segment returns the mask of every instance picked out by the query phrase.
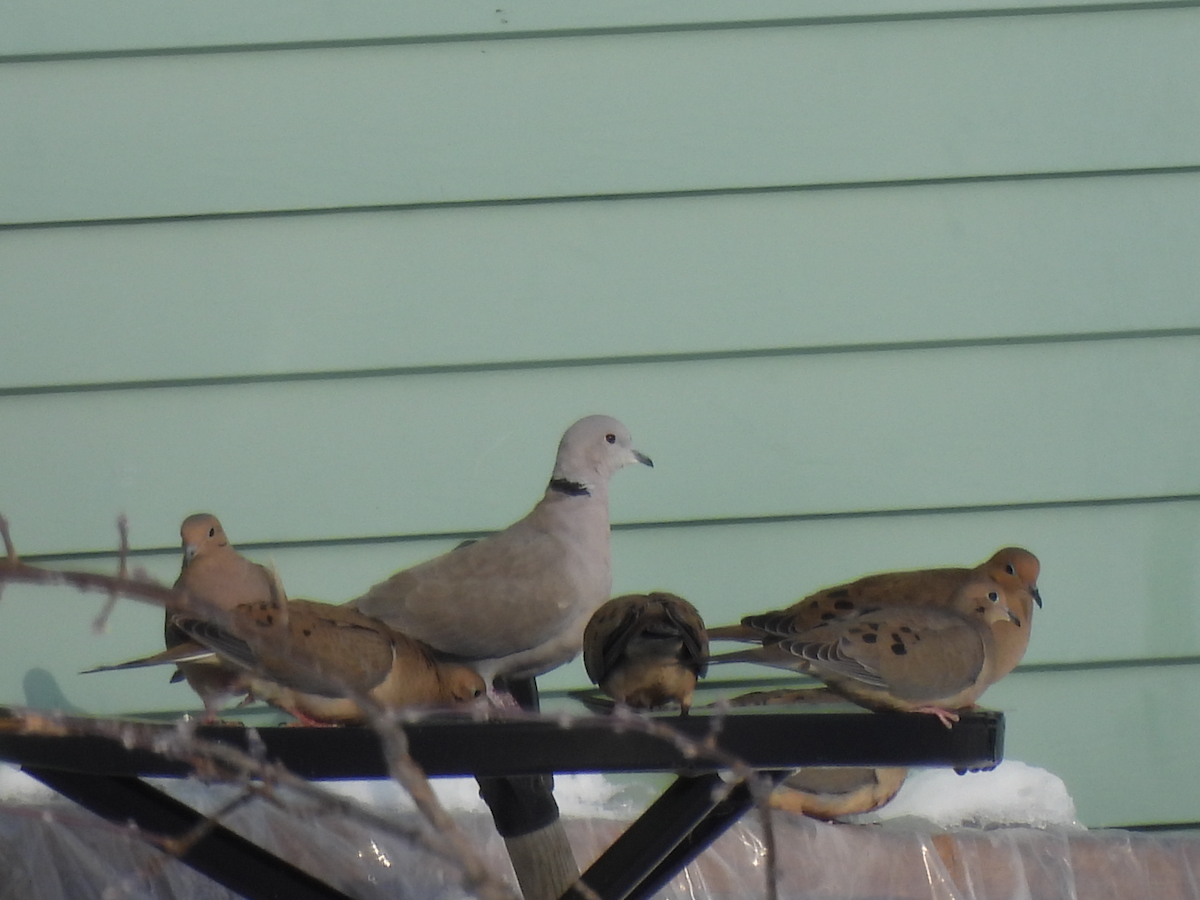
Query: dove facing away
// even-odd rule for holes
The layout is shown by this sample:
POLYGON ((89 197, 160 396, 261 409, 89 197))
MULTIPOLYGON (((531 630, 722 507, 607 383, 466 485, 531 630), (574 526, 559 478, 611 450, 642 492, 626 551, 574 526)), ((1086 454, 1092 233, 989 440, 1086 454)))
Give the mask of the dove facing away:
POLYGON ((834 691, 868 709, 930 713, 948 727, 959 718, 953 710, 971 706, 996 679, 997 655, 992 625, 1007 620, 1019 625, 1019 618, 1011 611, 1004 588, 989 580, 974 580, 959 588, 948 606, 887 606, 827 621, 797 634, 784 619, 761 647, 711 658, 713 662, 755 662, 808 672, 823 681, 834 691))
MULTIPOLYGON (((180 574, 174 586, 227 611, 243 604, 275 601, 282 593, 272 573, 265 567, 247 560, 232 547, 218 518, 206 512, 187 516, 181 526, 183 558, 180 574)), ((209 660, 201 661, 180 661, 173 681, 183 677, 203 701, 206 721, 213 719, 217 711, 227 700, 245 693, 241 670, 209 660)), ((188 641, 187 635, 174 624, 172 614, 168 610, 164 627, 165 641, 168 651, 188 641)))
POLYGON ((331 724, 363 721, 368 717, 355 698, 364 695, 385 709, 456 705, 484 694, 484 683, 475 671, 463 665, 436 660, 428 647, 349 607, 298 599, 240 605, 221 623, 177 616, 177 626, 194 641, 244 672, 252 696, 284 709, 306 724, 331 724))
POLYGON ((680 703, 681 715, 688 714, 697 680, 707 669, 708 643, 703 621, 695 607, 684 599, 668 592, 652 592, 648 594, 630 594, 608 600, 594 613, 587 625, 583 639, 583 658, 587 674, 609 696, 636 709, 658 709, 672 702, 680 703))
POLYGON ((1021 547, 1005 547, 974 568, 952 567, 879 573, 814 592, 787 608, 743 618, 741 624, 709 629, 709 639, 759 642, 782 629, 794 635, 821 624, 874 608, 896 606, 949 606, 959 588, 972 580, 987 578, 1004 588, 1008 602, 1021 623, 1005 621, 992 629, 997 645, 997 679, 1010 671, 1021 661, 1029 642, 1034 604, 1043 605, 1037 587, 1040 565, 1037 557, 1021 547))
POLYGON ((581 649, 583 631, 590 616, 611 594, 608 494, 608 480, 619 468, 636 463, 653 466, 650 459, 632 447, 628 429, 613 417, 589 415, 570 426, 561 439, 552 475, 543 497, 527 515, 500 532, 399 572, 349 602, 361 612, 429 645, 440 655, 472 666, 490 688, 496 676, 527 679, 570 661, 581 649))

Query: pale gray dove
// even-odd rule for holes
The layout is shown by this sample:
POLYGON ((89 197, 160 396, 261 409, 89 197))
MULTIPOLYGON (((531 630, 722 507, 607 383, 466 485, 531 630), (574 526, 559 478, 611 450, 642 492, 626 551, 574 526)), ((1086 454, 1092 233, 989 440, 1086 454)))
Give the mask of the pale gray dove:
MULTIPOLYGON (((799 670, 816 676, 847 699, 871 709, 933 713, 948 727, 958 718, 954 710, 970 706, 997 678, 997 655, 992 624, 1007 619, 1019 625, 1019 617, 1010 610, 1005 589, 992 580, 974 580, 959 588, 948 606, 887 606, 827 621, 798 634, 787 619, 776 620, 779 626, 759 648, 713 657, 711 662, 754 662, 799 670)), ((766 620, 757 627, 770 627, 766 620)))
POLYGON ((673 594, 658 591, 647 594, 629 594, 606 601, 591 617, 583 636, 583 657, 587 674, 609 696, 636 709, 658 709, 672 702, 679 703, 682 716, 688 713, 697 680, 707 669, 708 643, 702 618, 691 603, 673 594))
POLYGON ((608 498, 608 478, 620 468, 637 462, 651 467, 650 459, 633 448, 626 426, 609 416, 589 416, 573 424, 562 437, 550 482, 543 497, 527 515, 504 530, 393 575, 351 602, 358 610, 430 645, 440 654, 468 664, 480 674, 490 689, 495 677, 531 678, 571 660, 581 649, 583 631, 591 615, 611 594, 608 498))
POLYGON ((1021 622, 1001 621, 992 628, 997 647, 996 671, 998 679, 1012 670, 1024 655, 1030 636, 1034 603, 1041 607, 1042 601, 1036 585, 1040 569, 1039 560, 1026 549, 1007 546, 973 568, 951 567, 881 573, 867 576, 851 582, 822 589, 786 608, 745 617, 740 624, 709 629, 710 640, 734 640, 760 642, 774 634, 799 634, 820 624, 870 609, 893 606, 947 606, 961 585, 979 578, 989 578, 1005 588, 1007 601, 1021 622))

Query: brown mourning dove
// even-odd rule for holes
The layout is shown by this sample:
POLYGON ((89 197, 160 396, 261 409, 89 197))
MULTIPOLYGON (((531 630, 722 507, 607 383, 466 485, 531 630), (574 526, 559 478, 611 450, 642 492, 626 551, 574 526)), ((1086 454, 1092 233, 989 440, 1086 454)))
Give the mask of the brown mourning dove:
MULTIPOLYGON (((231 610, 239 605, 273 601, 281 592, 272 572, 240 555, 231 545, 219 521, 212 514, 201 513, 188 516, 181 525, 183 556, 181 572, 174 586, 198 597, 222 610, 231 610)), ((206 721, 213 719, 218 709, 227 701, 246 692, 241 670, 210 658, 199 661, 181 661, 173 681, 183 677, 203 701, 206 721)), ((168 611, 164 627, 167 650, 188 642, 188 637, 173 622, 172 614, 168 611)))
POLYGON ((986 688, 996 680, 997 655, 992 623, 1009 620, 1020 626, 1019 617, 1010 610, 1005 589, 992 580, 977 579, 958 588, 948 606, 887 606, 825 621, 805 631, 797 631, 791 619, 763 617, 758 627, 773 627, 763 645, 750 650, 713 657, 712 662, 755 662, 799 670, 814 675, 851 701, 871 709, 931 713, 948 726, 959 717, 952 710, 973 705, 986 688))
POLYGON ((682 716, 688 713, 698 676, 704 675, 707 667, 708 643, 702 618, 691 603, 671 593, 653 592, 648 594, 631 594, 608 600, 591 617, 583 635, 583 657, 587 674, 609 696, 636 709, 656 709, 672 702, 679 703, 682 716))
POLYGON ((908 772, 906 768, 812 767, 798 770, 782 782, 770 796, 770 807, 829 821, 854 814, 869 812, 881 807, 893 798, 905 781, 908 772))
POLYGON ((583 631, 591 615, 611 594, 608 500, 608 478, 621 467, 635 463, 652 465, 650 459, 632 448, 629 432, 620 422, 608 416, 590 416, 573 424, 562 437, 550 482, 542 499, 526 516, 500 532, 397 573, 350 602, 356 609, 428 644, 445 657, 467 663, 483 677, 490 690, 495 677, 528 678, 570 661, 581 649, 583 631))
POLYGON ((348 607, 298 599, 243 604, 229 611, 220 624, 184 615, 175 615, 173 622, 184 641, 160 653, 114 665, 97 667, 87 672, 109 671, 185 662, 199 668, 218 668, 236 673, 244 692, 287 711, 306 724, 331 724, 363 721, 367 716, 352 697, 364 694, 386 709, 453 705, 473 699, 484 692, 483 680, 469 667, 437 660, 429 648, 348 607))
MULTIPOLYGON (((796 771, 777 786, 770 796, 770 807, 829 821, 858 813, 868 812, 883 806, 896 794, 907 776, 907 768, 833 767, 806 767, 796 771)), ((729 699, 725 703, 731 707, 845 703, 845 698, 825 687, 752 691, 729 699)))
POLYGON ((244 672, 252 696, 287 710, 303 722, 327 724, 363 721, 366 715, 354 697, 362 694, 387 710, 421 706, 448 706, 471 700, 485 692, 484 682, 474 670, 459 664, 437 660, 428 647, 348 607, 292 598, 281 603, 255 603, 237 607, 223 624, 177 616, 177 626, 193 640, 244 672))
POLYGON ((795 635, 819 624, 869 609, 890 606, 947 606, 961 585, 978 578, 989 578, 1003 587, 1010 606, 1020 621, 1020 625, 1006 620, 995 624, 993 633, 997 646, 996 679, 1011 671, 1023 657, 1029 641, 1034 602, 1040 607, 1042 603, 1037 587, 1040 566, 1036 556, 1019 547, 1005 547, 974 568, 939 568, 883 573, 866 576, 855 581, 823 589, 807 596, 788 608, 746 617, 737 625, 709 629, 710 640, 734 640, 758 642, 779 630, 782 621, 788 620, 787 631, 795 635))

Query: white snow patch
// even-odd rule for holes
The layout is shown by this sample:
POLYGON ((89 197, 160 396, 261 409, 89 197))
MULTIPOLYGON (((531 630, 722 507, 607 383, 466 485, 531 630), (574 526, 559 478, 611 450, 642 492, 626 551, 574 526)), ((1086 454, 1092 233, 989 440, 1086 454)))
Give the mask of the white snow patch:
POLYGON ((57 795, 53 790, 20 770, 16 765, 0 762, 0 804, 26 804, 43 803, 53 800, 57 795))
POLYGON ((1017 761, 1005 760, 992 771, 967 773, 961 776, 948 769, 914 769, 894 799, 879 810, 849 818, 856 823, 884 822, 900 820, 919 827, 932 824, 935 828, 1025 826, 1041 828, 1053 826, 1082 827, 1076 818, 1075 805, 1062 780, 1046 770, 1017 761))
MULTIPOLYGON (((625 820, 636 818, 656 797, 660 789, 647 779, 618 776, 611 778, 596 773, 556 774, 554 793, 562 817, 625 820)), ((349 798, 365 806, 387 811, 402 812, 414 811, 415 806, 407 793, 395 782, 388 779, 314 781, 320 789, 349 798)), ((205 784, 193 778, 178 779, 152 778, 149 782, 174 797, 202 811, 209 811, 234 795, 237 789, 229 784, 205 784)), ((440 802, 449 812, 491 815, 479 792, 479 786, 473 777, 460 778, 432 778, 430 782, 440 802)))
MULTIPOLYGON (((635 818, 656 795, 650 786, 638 783, 622 784, 612 781, 600 773, 555 775, 554 795, 562 816, 613 819, 635 818)), ((393 810, 410 810, 414 807, 406 793, 394 782, 381 780, 322 782, 324 788, 352 798, 366 805, 393 810)), ((474 778, 437 778, 430 781, 439 800, 450 811, 488 814, 488 809, 479 795, 479 787, 474 778)))

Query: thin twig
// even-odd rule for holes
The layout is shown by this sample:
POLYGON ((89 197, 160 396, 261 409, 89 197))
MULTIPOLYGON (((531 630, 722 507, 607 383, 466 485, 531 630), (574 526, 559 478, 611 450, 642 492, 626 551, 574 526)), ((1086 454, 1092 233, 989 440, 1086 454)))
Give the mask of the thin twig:
POLYGON ((363 806, 350 798, 327 791, 291 772, 279 764, 256 759, 252 754, 224 742, 197 737, 190 726, 170 726, 127 720, 74 717, 51 715, 31 709, 9 708, 10 718, 5 728, 14 728, 24 733, 52 736, 93 735, 117 741, 126 747, 147 750, 167 758, 187 763, 203 777, 223 781, 256 779, 270 785, 277 785, 317 804, 323 811, 344 816, 416 844, 426 851, 455 864, 459 863, 450 847, 420 830, 384 814, 363 806))
POLYGON ((11 537, 8 520, 2 515, 0 515, 0 535, 2 535, 6 553, 6 561, 9 566, 14 566, 18 565, 20 561, 11 537))
POLYGON ((508 884, 497 877, 480 858, 469 840, 439 801, 423 771, 409 753, 407 736, 397 719, 366 697, 354 698, 368 714, 372 725, 380 737, 390 775, 409 793, 421 814, 453 848, 464 877, 464 887, 485 900, 516 900, 516 895, 508 884))
MULTIPOLYGON (((514 900, 513 890, 486 867, 451 816, 443 809, 420 767, 410 755, 402 723, 421 719, 422 712, 401 710, 384 712, 370 699, 348 688, 343 694, 363 709, 380 737, 391 776, 411 795, 429 828, 415 828, 366 809, 348 799, 328 793, 257 754, 253 742, 249 753, 219 742, 196 738, 193 727, 172 728, 111 720, 74 720, 25 712, 24 724, 29 730, 50 733, 100 734, 186 762, 198 771, 222 778, 259 779, 270 785, 280 785, 317 803, 320 809, 341 814, 399 836, 460 867, 465 888, 485 900, 514 900)), ((741 760, 721 748, 718 742, 727 711, 720 707, 703 739, 694 739, 658 719, 642 716, 619 704, 611 716, 554 716, 563 727, 601 727, 616 731, 635 730, 674 746, 685 759, 704 759, 731 773, 713 798, 719 801, 743 781, 764 817, 768 900, 777 898, 776 846, 767 799, 774 785, 741 760)), ((78 590, 107 593, 110 600, 96 622, 103 622, 119 596, 202 617, 222 626, 231 622, 231 614, 192 592, 172 589, 150 580, 130 580, 127 571, 128 539, 125 524, 120 523, 121 553, 118 576, 51 570, 20 563, 5 520, 0 516, 0 527, 8 557, 0 569, 0 587, 9 582, 72 586, 78 590)), ((544 719, 540 714, 506 710, 503 718, 544 719)), ((290 644, 287 628, 259 639, 290 644)), ((588 886, 580 883, 578 889, 592 900, 588 886)))
MULTIPOLYGON (((122 514, 116 519, 119 537, 117 580, 122 581, 128 580, 128 574, 127 563, 130 550, 128 535, 128 521, 126 515, 122 514)), ((106 632, 109 619, 119 598, 117 593, 110 590, 106 602, 93 621, 92 630, 94 634, 102 634, 106 632)))

